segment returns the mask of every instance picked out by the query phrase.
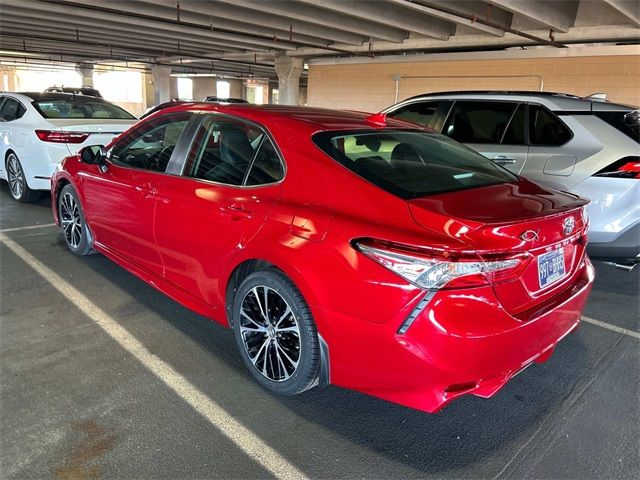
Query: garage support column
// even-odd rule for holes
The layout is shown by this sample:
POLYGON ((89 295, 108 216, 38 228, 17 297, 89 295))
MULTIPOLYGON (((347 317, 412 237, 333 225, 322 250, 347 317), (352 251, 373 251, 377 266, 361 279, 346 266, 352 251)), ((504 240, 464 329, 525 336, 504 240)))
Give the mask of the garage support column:
POLYGON ((77 73, 81 75, 82 79, 82 86, 86 86, 93 87, 93 73, 94 69, 93 65, 89 64, 77 64, 75 69, 77 73))
POLYGON ((171 101, 171 67, 159 65, 152 65, 151 70, 154 87, 154 99, 155 105, 165 102, 171 101))
POLYGON ((299 85, 300 76, 303 70, 304 59, 297 57, 290 57, 283 54, 276 55, 274 62, 276 71, 278 78, 279 103, 286 105, 298 105, 299 85))

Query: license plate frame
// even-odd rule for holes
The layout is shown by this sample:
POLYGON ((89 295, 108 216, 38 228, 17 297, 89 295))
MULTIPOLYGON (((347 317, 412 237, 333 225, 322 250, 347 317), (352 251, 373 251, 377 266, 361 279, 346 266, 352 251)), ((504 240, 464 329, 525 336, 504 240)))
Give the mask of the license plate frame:
POLYGON ((538 277, 540 289, 545 288, 555 283, 564 278, 566 274, 564 254, 564 248, 558 248, 542 254, 537 257, 538 277))

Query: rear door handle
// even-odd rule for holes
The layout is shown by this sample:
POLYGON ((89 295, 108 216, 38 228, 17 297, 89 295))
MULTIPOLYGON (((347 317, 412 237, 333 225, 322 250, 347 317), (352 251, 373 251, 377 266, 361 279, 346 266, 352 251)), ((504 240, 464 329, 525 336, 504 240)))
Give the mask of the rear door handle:
POLYGON ((221 207, 222 212, 230 216, 235 219, 251 218, 252 212, 246 208, 243 204, 239 203, 233 203, 233 204, 226 206, 221 207))
POLYGON ((514 164, 516 163, 516 159, 511 158, 504 156, 497 156, 492 158, 493 161, 501 165, 505 165, 514 164))

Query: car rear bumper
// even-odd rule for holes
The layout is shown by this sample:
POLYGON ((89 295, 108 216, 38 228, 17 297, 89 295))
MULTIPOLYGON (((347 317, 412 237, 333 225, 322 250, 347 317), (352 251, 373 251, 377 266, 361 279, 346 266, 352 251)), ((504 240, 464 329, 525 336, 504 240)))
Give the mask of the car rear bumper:
POLYGON ((576 328, 593 282, 594 270, 586 256, 567 289, 546 303, 546 307, 525 318, 516 318, 508 314, 495 300, 491 287, 481 287, 464 291, 440 291, 433 297, 404 334, 397 333, 402 322, 395 319, 385 324, 377 324, 327 311, 318 312, 331 317, 329 331, 322 333, 329 346, 331 383, 353 389, 410 407, 434 413, 460 395, 469 394, 485 397, 493 396, 507 381, 532 363, 546 361, 559 341, 576 328), (359 339, 345 346, 344 338, 359 339))
POLYGON ((591 257, 596 260, 613 261, 619 263, 640 263, 640 218, 638 222, 622 232, 618 232, 615 234, 606 234, 609 232, 599 235, 593 235, 587 246, 588 251, 591 257))

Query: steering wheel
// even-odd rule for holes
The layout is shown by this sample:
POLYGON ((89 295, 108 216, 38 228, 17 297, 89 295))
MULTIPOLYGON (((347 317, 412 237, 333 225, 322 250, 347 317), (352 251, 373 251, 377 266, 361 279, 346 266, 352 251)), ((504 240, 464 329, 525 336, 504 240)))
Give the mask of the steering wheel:
POLYGON ((170 145, 163 148, 158 152, 152 155, 146 160, 148 169, 158 171, 164 172, 167 166, 170 159, 172 153, 176 145, 170 145))

